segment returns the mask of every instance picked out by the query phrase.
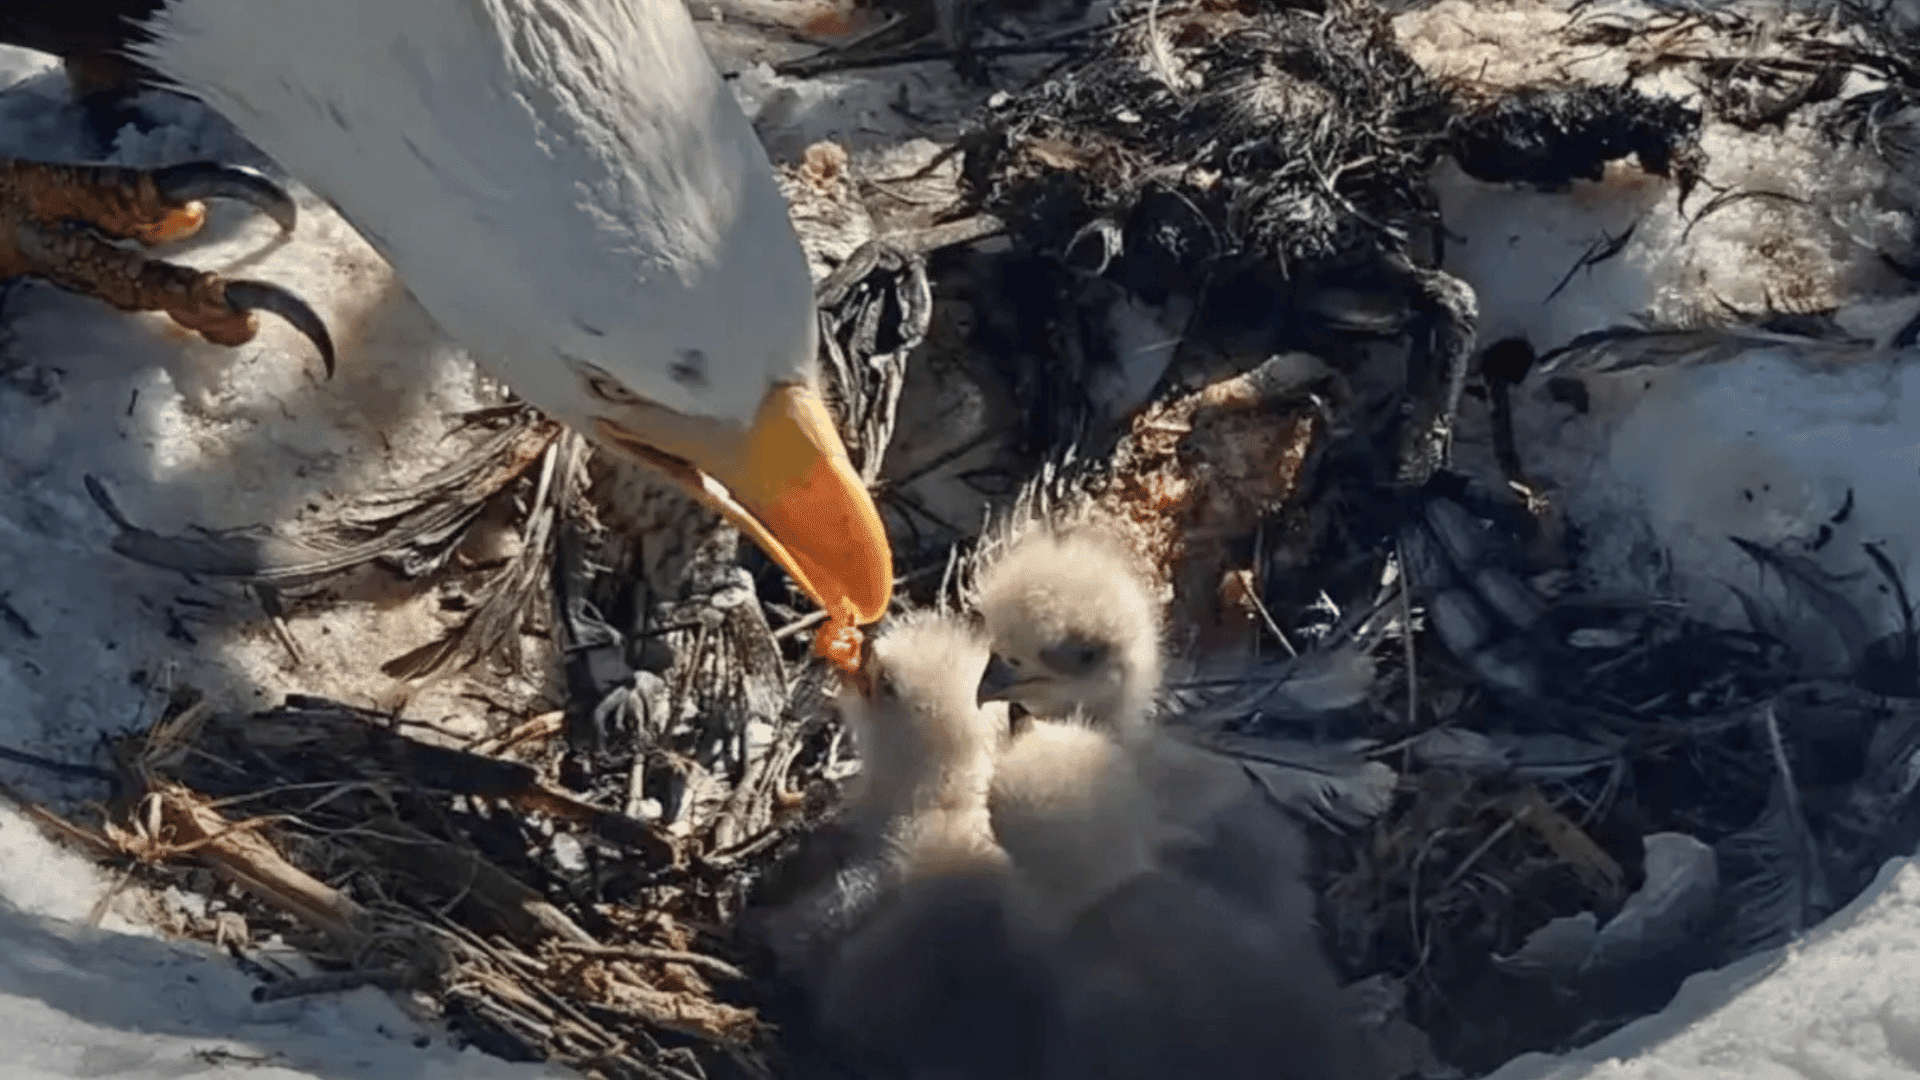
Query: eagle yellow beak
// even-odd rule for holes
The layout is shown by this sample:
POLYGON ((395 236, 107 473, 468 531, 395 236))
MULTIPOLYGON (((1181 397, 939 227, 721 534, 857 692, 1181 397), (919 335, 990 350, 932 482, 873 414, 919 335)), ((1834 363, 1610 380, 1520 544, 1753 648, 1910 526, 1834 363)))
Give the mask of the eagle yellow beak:
POLYGON ((603 419, 598 421, 599 436, 668 475, 689 494, 721 513, 774 559, 826 611, 832 624, 864 626, 884 616, 892 596, 893 570, 890 547, 881 516, 856 471, 817 391, 801 385, 780 385, 769 391, 741 441, 702 439, 684 446, 666 445, 603 419))

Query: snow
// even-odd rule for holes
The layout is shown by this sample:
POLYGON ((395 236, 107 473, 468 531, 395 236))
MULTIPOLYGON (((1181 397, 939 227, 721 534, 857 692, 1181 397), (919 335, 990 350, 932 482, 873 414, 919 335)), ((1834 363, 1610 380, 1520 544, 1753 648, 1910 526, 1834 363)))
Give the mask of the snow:
POLYGON ((261 1003, 251 1000, 254 981, 211 951, 169 943, 114 915, 91 927, 88 914, 109 886, 101 873, 51 844, 16 811, 0 812, 0 943, 0 1020, 8 1080, 205 1077, 262 1080, 532 1080, 573 1075, 557 1068, 510 1063, 454 1047, 407 1017, 391 999, 375 990, 261 1003))
MULTIPOLYGON (((99 735, 142 725, 174 686, 194 686, 224 704, 270 703, 299 690, 471 726, 458 679, 405 687, 370 665, 440 635, 435 597, 393 597, 365 576, 333 586, 344 605, 288 618, 303 659, 292 659, 244 592, 135 565, 110 551, 111 526, 85 495, 84 477, 100 476, 132 519, 149 528, 295 526, 354 493, 400 484, 443 461, 455 413, 497 401, 499 392, 438 331, 363 241, 297 184, 303 222, 290 240, 239 207, 214 206, 207 233, 170 256, 288 286, 319 308, 340 343, 340 374, 326 382, 307 343, 269 317, 256 344, 230 351, 188 338, 157 316, 130 316, 36 285, 6 294, 0 374, 0 600, 20 618, 0 622, 0 745, 72 761, 88 760, 99 735)), ((1914 227, 1877 166, 1791 128, 1783 134, 1709 131, 1710 183, 1792 197, 1739 200, 1693 222, 1716 191, 1704 184, 1682 214, 1668 185, 1622 165, 1569 199, 1441 177, 1450 267, 1479 291, 1483 343, 1518 334, 1547 349, 1580 333, 1644 318, 1689 325, 1721 309, 1840 307, 1839 321, 1863 343, 1817 349, 1778 341, 1654 367, 1582 372, 1591 407, 1579 416, 1534 379, 1516 401, 1521 454, 1588 546, 1581 572, 1590 588, 1681 597, 1708 617, 1745 624, 1728 585, 1757 588, 1756 568, 1725 537, 1805 541, 1826 524, 1835 534, 1812 554, 1837 573, 1863 569, 1862 542, 1880 542, 1910 581, 1920 581, 1920 389, 1912 356, 1886 344, 1919 306, 1879 263, 1878 250, 1903 251, 1914 227), (1592 247, 1631 228, 1619 255, 1561 280, 1592 247), (1855 512, 1833 522, 1850 489, 1855 512)), ((250 979, 211 951, 164 941, 91 864, 50 844, 14 811, 0 812, 0 1023, 13 1076, 506 1077, 562 1075, 455 1050, 375 990, 256 1005, 250 979)), ((1890 863, 1869 892, 1790 949, 1694 978, 1671 1007, 1561 1061, 1527 1057, 1496 1073, 1499 1080, 1594 1077, 1887 1077, 1920 1073, 1920 1003, 1911 977, 1920 947, 1920 864, 1890 863)), ((957 112, 980 95, 937 64, 800 79, 775 75, 748 22, 733 17, 702 25, 779 160, 794 161, 816 139, 839 138, 863 164, 917 128, 910 116, 957 112)), ((1441 0, 1400 22, 1421 57, 1456 72, 1518 80, 1545 70, 1535 39, 1566 16, 1535 0, 1441 0)), ((48 159, 86 155, 58 68, 46 57, 0 48, 0 151, 48 159)), ((121 138, 115 160, 134 165, 212 156, 262 165, 216 118, 184 105, 160 131, 121 138)), ((99 795, 2 762, 0 781, 43 797, 99 795)), ((1620 78, 1627 58, 1598 49, 1567 67, 1584 78, 1620 78)), ((1482 426, 1467 423, 1458 450, 1463 464, 1485 469, 1491 456, 1482 426)), ((1142 366, 1157 357, 1161 329, 1145 316, 1119 331, 1138 339, 1142 366)), ((1852 580, 1864 610, 1892 620, 1869 574, 1852 580)))
MULTIPOLYGON (((1448 230, 1447 267, 1473 285, 1479 297, 1481 344, 1521 335, 1543 352, 1593 330, 1637 325, 1694 326, 1722 320, 1726 306, 1745 312, 1838 310, 1834 318, 1859 344, 1816 348, 1792 339, 1719 349, 1719 354, 1604 372, 1537 372, 1515 400, 1516 438, 1526 473, 1544 483, 1584 545, 1582 584, 1603 594, 1682 598, 1703 618, 1743 629, 1747 621, 1731 586, 1772 599, 1774 584, 1728 536, 1766 544, 1790 542, 1833 575, 1854 577, 1838 587, 1881 633, 1896 627, 1898 608, 1884 601, 1862 544, 1879 544, 1907 581, 1920 581, 1915 474, 1920 468, 1920 387, 1912 353, 1890 350, 1890 338, 1920 307, 1879 256, 1908 250, 1916 226, 1902 187, 1864 153, 1832 146, 1797 120, 1781 131, 1746 132, 1710 123, 1702 140, 1711 164, 1683 212, 1671 184, 1620 161, 1597 183, 1577 182, 1571 197, 1478 183, 1448 165, 1437 182, 1448 230), (1551 375, 1580 375, 1588 400, 1585 415, 1555 399, 1551 375), (1631 232, 1614 257, 1577 270, 1584 256, 1631 232), (1771 193, 1732 202, 1702 213, 1719 191, 1771 193), (1853 511, 1835 521, 1852 490, 1853 511)), ((1545 51, 1522 43, 1562 26, 1568 16, 1539 0, 1512 0, 1489 6, 1445 0, 1401 21, 1417 56, 1443 70, 1502 80, 1540 78, 1545 51)), ((1633 50, 1592 49, 1564 66, 1583 78, 1620 79, 1633 50)), ((1803 654, 1832 653, 1833 626, 1788 610, 1785 617, 1803 654)), ((1496 476, 1484 423, 1467 423, 1457 452, 1463 466, 1496 476)), ((1685 82, 1648 82, 1685 98, 1695 93, 1685 82)))
POLYGON ((1889 863, 1860 897, 1795 943, 1689 979, 1665 1012, 1635 1022, 1561 1059, 1527 1054, 1489 1075, 1488 1080, 1665 1080, 1889 1080, 1920 1075, 1920 998, 1912 975, 1920 961, 1920 862, 1903 858, 1889 863))
MULTIPOLYGON (((1834 585, 1867 620, 1872 637, 1899 627, 1898 605, 1885 597, 1863 546, 1876 543, 1908 581, 1920 579, 1920 548, 1914 537, 1916 473, 1920 473, 1920 367, 1910 357, 1864 355, 1832 367, 1817 366, 1791 348, 1757 348, 1725 362, 1624 372, 1587 378, 1595 403, 1587 417, 1567 417, 1544 447, 1568 462, 1559 478, 1571 501, 1569 511, 1594 542, 1584 569, 1608 592, 1643 595, 1665 593, 1685 599, 1698 614, 1728 626, 1745 625, 1733 588, 1769 594, 1774 581, 1727 537, 1794 545, 1839 579, 1834 585), (1567 452, 1594 443, 1606 447, 1598 460, 1567 452), (1829 540, 1814 552, 1822 530, 1829 540), (1841 516, 1851 494, 1853 512, 1841 516)), ((1809 615, 1795 622, 1792 643, 1811 658, 1830 660, 1835 627, 1809 615)))
MULTIPOLYGON (((1838 309, 1834 320, 1859 342, 1831 347, 1779 340, 1636 365, 1622 348, 1611 371, 1538 371, 1515 398, 1516 437, 1527 474, 1543 484, 1585 545, 1580 574, 1587 588, 1616 595, 1679 597, 1696 615, 1739 628, 1749 624, 1730 587, 1769 597, 1757 567, 1728 537, 1783 543, 1822 566, 1876 634, 1894 629, 1898 618, 1861 546, 1877 543, 1908 582, 1919 580, 1920 367, 1912 350, 1891 350, 1891 335, 1920 310, 1909 289, 1889 278, 1877 253, 1906 251, 1915 225, 1881 167, 1794 126, 1756 135, 1711 126, 1704 138, 1710 184, 1792 197, 1744 200, 1690 223, 1715 191, 1696 191, 1683 217, 1668 184, 1616 166, 1600 184, 1577 183, 1574 198, 1501 189, 1452 173, 1439 183, 1444 218, 1461 240, 1448 246, 1448 266, 1477 289, 1482 344, 1518 334, 1543 350, 1607 326, 1701 324, 1722 302, 1745 311, 1838 309), (1578 374, 1589 397, 1585 415, 1554 399, 1548 378, 1578 374), (1567 276, 1587 251, 1633 228, 1616 257, 1567 276)), ((1920 998, 1911 975, 1920 959, 1920 862, 1890 861, 1866 893, 1791 946, 1692 977, 1667 1009, 1561 1058, 1527 1054, 1492 1075, 1493 1080, 1716 1080, 1720 1078, 1886 1078, 1920 1075, 1920 998)), ((1527 0, 1491 5, 1444 0, 1418 14, 1426 47, 1460 71, 1537 66, 1542 51, 1523 42, 1566 17, 1527 0)), ((1799 605, 1777 603, 1790 639, 1810 660, 1832 659, 1835 630, 1799 605)), ((1485 426, 1468 422, 1458 452, 1462 464, 1493 474, 1485 426)), ((1623 61, 1617 56, 1568 65, 1587 78, 1623 61)))
MULTIPOLYGON (((1522 333, 1544 350, 1590 330, 1646 318, 1664 325, 1692 325, 1724 317, 1723 303, 1745 312, 1815 310, 1851 303, 1898 287, 1878 254, 1905 250, 1913 221, 1896 201, 1885 169, 1863 152, 1832 147, 1797 120, 1780 130, 1742 131, 1725 124, 1708 124, 1702 142, 1711 164, 1683 209, 1670 182, 1641 172, 1631 161, 1615 162, 1601 183, 1576 182, 1571 196, 1476 183, 1448 165, 1438 180, 1444 220, 1461 241, 1447 245, 1447 268, 1474 284, 1479 294, 1483 343, 1522 333), (1590 249, 1632 230, 1616 257, 1570 274, 1590 249), (1703 213, 1721 191, 1764 193, 1765 197, 1736 199, 1703 213)), ((1435 72, 1509 86, 1569 76, 1600 83, 1625 81, 1630 65, 1645 66, 1656 45, 1678 50, 1683 43, 1661 36, 1620 48, 1541 49, 1539 39, 1556 34, 1570 19, 1561 7, 1538 0, 1442 0, 1396 23, 1412 55, 1435 72)), ((1672 69, 1635 79, 1635 87, 1695 101, 1698 89, 1672 69)), ((1587 21, 1624 6, 1614 2, 1584 13, 1587 21)))

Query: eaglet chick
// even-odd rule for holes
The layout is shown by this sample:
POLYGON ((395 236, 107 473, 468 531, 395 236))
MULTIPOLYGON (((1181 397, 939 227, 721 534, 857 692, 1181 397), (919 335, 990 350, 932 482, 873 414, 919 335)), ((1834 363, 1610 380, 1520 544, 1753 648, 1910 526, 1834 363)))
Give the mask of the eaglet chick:
POLYGON ((840 820, 850 859, 830 883, 776 917, 775 926, 812 942, 799 974, 823 1029, 869 1067, 907 1071, 909 1075, 1014 1080, 1034 1074, 1041 1037, 1041 971, 1009 926, 1007 860, 991 836, 986 793, 1007 726, 1002 708, 978 706, 974 694, 987 657, 984 642, 958 619, 935 613, 914 613, 898 619, 874 641, 867 665, 848 680, 839 702, 863 761, 840 820), (807 918, 827 923, 809 928, 796 925, 807 918))
POLYGON ((1045 938, 1055 992, 1049 1017, 1045 1071, 1048 1080, 1124 1080, 1182 1076, 1227 1080, 1333 1080, 1351 1075, 1361 1050, 1357 1030, 1342 1010, 1335 981, 1305 924, 1282 927, 1223 896, 1200 880, 1156 861, 1155 852, 1184 840, 1166 824, 1126 749, 1091 725, 1039 720, 1011 744, 997 767, 990 796, 993 828, 1014 867, 1020 911, 1045 938))
POLYGON ((1157 724, 1156 706, 1163 670, 1160 609, 1146 573, 1118 539, 1095 525, 1057 533, 1042 526, 1016 539, 979 574, 976 597, 993 650, 977 694, 981 702, 1007 701, 1045 719, 1078 715, 1125 746, 1162 819, 1172 827, 1197 832, 1199 843, 1181 846, 1176 855, 1182 865, 1231 897, 1286 923, 1309 922, 1314 901, 1306 882, 1306 840, 1298 824, 1269 799, 1235 760, 1180 740, 1157 724))

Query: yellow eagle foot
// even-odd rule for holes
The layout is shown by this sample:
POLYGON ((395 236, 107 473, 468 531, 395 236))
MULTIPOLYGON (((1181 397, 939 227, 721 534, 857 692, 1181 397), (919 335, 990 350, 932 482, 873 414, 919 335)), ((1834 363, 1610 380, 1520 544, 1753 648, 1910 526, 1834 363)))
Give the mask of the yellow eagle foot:
POLYGON ((215 343, 232 347, 249 342, 259 330, 255 312, 267 311, 288 321, 317 347, 330 378, 334 370, 334 348, 326 325, 307 303, 282 287, 259 281, 237 280, 151 258, 118 242, 131 240, 144 247, 184 239, 199 231, 206 217, 205 198, 231 198, 253 205, 290 233, 297 221, 295 203, 286 190, 254 169, 199 161, 156 169, 50 163, 0 158, 0 278, 27 276, 44 279, 72 292, 94 297, 127 311, 164 311, 178 323, 215 343))

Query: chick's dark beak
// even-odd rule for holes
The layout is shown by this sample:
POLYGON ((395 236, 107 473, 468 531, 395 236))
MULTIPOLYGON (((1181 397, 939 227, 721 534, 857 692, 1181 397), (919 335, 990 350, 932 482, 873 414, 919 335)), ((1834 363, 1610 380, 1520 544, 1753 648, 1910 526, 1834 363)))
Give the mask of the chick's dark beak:
POLYGON ((991 702, 1009 700, 1020 681, 1018 672, 997 653, 993 653, 990 658, 978 686, 976 704, 981 705, 991 702))

